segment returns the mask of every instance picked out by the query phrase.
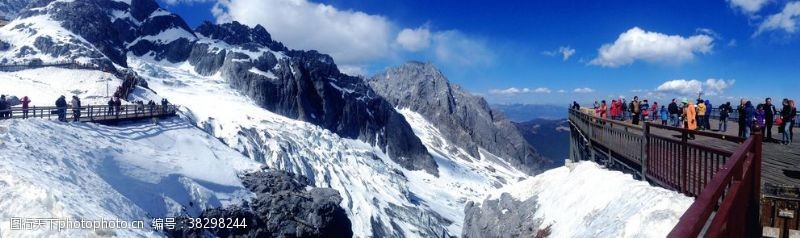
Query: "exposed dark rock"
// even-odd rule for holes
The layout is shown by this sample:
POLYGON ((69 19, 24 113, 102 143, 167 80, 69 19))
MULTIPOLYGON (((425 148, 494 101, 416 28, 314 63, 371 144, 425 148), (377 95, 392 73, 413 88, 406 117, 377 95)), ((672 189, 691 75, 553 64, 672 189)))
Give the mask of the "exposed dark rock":
POLYGON ((263 108, 285 116, 319 125, 343 137, 357 139, 371 143, 385 150, 393 160, 405 168, 413 170, 425 170, 433 174, 438 175, 438 168, 427 150, 402 116, 394 110, 393 106, 369 88, 362 79, 340 73, 331 57, 314 51, 291 51, 283 52, 287 56, 280 59, 266 48, 265 44, 277 45, 262 28, 258 27, 248 30, 238 23, 231 23, 222 25, 205 24, 198 28, 197 32, 207 37, 231 44, 244 42, 240 46, 251 52, 265 52, 255 59, 241 52, 209 50, 210 46, 204 43, 196 43, 188 59, 199 73, 209 75, 219 72, 227 79, 231 86, 252 98, 263 108), (269 77, 256 73, 252 73, 252 69, 270 72, 275 77, 269 77))
MULTIPOLYGON (((187 229, 167 230, 167 235, 173 237, 205 237, 209 234, 218 237, 242 236, 247 237, 352 237, 351 223, 344 210, 339 205, 342 199, 336 190, 325 188, 314 188, 306 190, 309 184, 305 178, 280 171, 267 171, 244 175, 243 182, 245 187, 256 194, 256 198, 247 204, 225 208, 217 208, 204 211, 198 218, 217 218, 221 217, 246 220, 247 228, 219 229, 187 229)), ((178 218, 184 221, 187 218, 178 218)))
POLYGON ((422 115, 439 129, 448 140, 464 149, 472 156, 479 157, 479 148, 483 149, 506 160, 519 169, 531 174, 538 172, 546 161, 522 137, 511 122, 500 113, 491 109, 483 98, 469 94, 457 85, 451 84, 439 70, 429 63, 410 62, 401 66, 389 69, 385 72, 372 77, 368 82, 374 90, 398 108, 408 108, 422 115))
POLYGON ((225 23, 221 25, 216 25, 210 22, 206 21, 195 29, 196 34, 197 33, 213 39, 221 40, 231 45, 242 45, 248 43, 253 43, 265 46, 271 50, 276 51, 289 51, 282 43, 272 40, 271 35, 267 32, 265 28, 260 25, 251 28, 247 26, 243 25, 236 21, 229 23, 225 23))
POLYGON ((536 237, 540 233, 539 228, 542 223, 541 219, 536 219, 533 217, 537 208, 536 198, 534 197, 524 201, 519 201, 515 199, 507 193, 503 193, 499 199, 493 200, 485 199, 482 205, 478 203, 470 202, 465 206, 465 218, 462 236, 466 238, 471 237, 479 238, 486 237, 536 237))

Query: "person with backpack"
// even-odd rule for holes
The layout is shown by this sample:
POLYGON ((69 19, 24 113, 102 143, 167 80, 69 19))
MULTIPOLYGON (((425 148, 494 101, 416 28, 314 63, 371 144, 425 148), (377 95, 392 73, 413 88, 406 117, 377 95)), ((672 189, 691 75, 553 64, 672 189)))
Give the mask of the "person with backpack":
POLYGON ((661 124, 662 126, 666 126, 668 125, 667 122, 669 118, 669 114, 667 109, 665 106, 661 106, 660 113, 661 120, 661 124))
POLYGON ((747 125, 746 122, 746 106, 745 99, 741 99, 740 101, 740 105, 736 109, 738 117, 737 118, 737 123, 739 128, 738 131, 738 137, 740 137, 744 138, 746 133, 745 134, 745 129, 747 125))
POLYGON ((675 98, 673 98, 671 102, 668 106, 668 111, 670 115, 671 125, 674 127, 680 127, 679 122, 680 110, 678 107, 677 102, 675 98))
POLYGON ((62 122, 66 122, 66 113, 67 103, 64 95, 62 95, 56 100, 55 104, 57 108, 56 112, 58 116, 58 120, 62 122))
POLYGON ((72 100, 71 102, 73 110, 73 122, 78 122, 80 121, 81 111, 81 104, 80 99, 76 96, 72 96, 72 100))
POLYGON ((732 111, 732 109, 730 105, 730 102, 726 102, 726 103, 720 106, 719 108, 720 116, 718 126, 718 130, 722 132, 726 132, 727 130, 727 121, 732 111))
POLYGON ((747 101, 744 105, 744 114, 741 114, 740 117, 744 117, 744 136, 742 136, 746 139, 750 137, 752 127, 754 127, 757 112, 750 101, 747 101))
POLYGON ((642 120, 645 122, 649 121, 650 107, 650 106, 647 99, 646 98, 640 106, 640 110, 642 114, 642 116, 641 120, 642 120))
POLYGON ((32 101, 27 97, 29 96, 23 96, 22 100, 21 100, 23 116, 23 119, 27 119, 28 117, 29 103, 32 101))
POLYGON ((705 128, 705 127, 706 105, 702 99, 698 99, 697 102, 697 113, 698 129, 700 130, 704 130, 709 128, 705 128))

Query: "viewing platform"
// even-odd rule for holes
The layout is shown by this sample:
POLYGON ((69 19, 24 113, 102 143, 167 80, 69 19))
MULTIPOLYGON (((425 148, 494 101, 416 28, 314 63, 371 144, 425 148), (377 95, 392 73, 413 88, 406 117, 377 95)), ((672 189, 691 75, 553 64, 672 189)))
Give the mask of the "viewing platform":
MULTIPOLYGON (((687 211, 669 237, 759 237, 778 230, 776 237, 787 237, 798 230, 798 196, 792 192, 800 183, 800 146, 761 142, 762 135, 756 133, 748 139, 737 137, 738 128, 736 121, 728 121, 728 130, 724 133, 712 130, 698 131, 659 125, 661 123, 643 122, 639 126, 626 121, 611 120, 595 117, 593 113, 569 110, 569 119, 571 130, 570 159, 574 161, 581 160, 592 160, 605 165, 609 168, 627 172, 654 185, 677 191, 697 199, 687 211)), ((773 137, 779 137, 777 127, 773 127, 773 137)), ((711 120, 712 129, 717 127, 717 120, 711 120)))
MULTIPOLYGON (((164 106, 158 105, 151 107, 147 105, 142 106, 131 104, 129 105, 120 105, 119 110, 109 111, 109 106, 105 105, 90 105, 80 108, 81 113, 77 121, 84 122, 91 122, 103 124, 109 124, 124 121, 133 121, 143 119, 168 117, 175 116, 177 111, 177 106, 172 104, 164 106)), ((54 120, 58 120, 57 107, 29 107, 27 118, 37 118, 54 120)), ((13 107, 9 110, 0 110, 0 112, 11 112, 11 117, 0 118, 0 120, 13 119, 24 119, 23 109, 19 107, 13 107)), ((62 108, 66 110, 66 121, 74 121, 74 117, 73 108, 62 108)))

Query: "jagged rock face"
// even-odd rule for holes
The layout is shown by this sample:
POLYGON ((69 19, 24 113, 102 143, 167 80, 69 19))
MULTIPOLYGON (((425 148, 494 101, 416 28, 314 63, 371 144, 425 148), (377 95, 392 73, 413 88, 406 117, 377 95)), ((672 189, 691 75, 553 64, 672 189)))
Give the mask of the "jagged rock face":
POLYGON ((203 24, 196 32, 205 38, 194 44, 188 60, 199 74, 212 75, 218 73, 229 82, 232 87, 255 100, 261 107, 284 116, 316 124, 343 137, 357 139, 373 144, 387 152, 393 160, 407 169, 428 171, 433 174, 438 174, 438 167, 402 115, 393 110, 393 106, 377 94, 361 79, 340 73, 331 57, 314 51, 275 51, 275 49, 285 49, 282 44, 271 40, 268 34, 262 27, 249 28, 235 23, 220 25, 203 24), (218 47, 223 43, 234 47, 218 47), (234 33, 238 36, 230 37, 234 33))
POLYGON ((502 114, 492 110, 483 98, 471 95, 463 90, 457 85, 451 84, 438 69, 428 63, 410 62, 401 66, 390 69, 371 78, 368 83, 377 93, 399 108, 408 108, 419 113, 438 128, 447 139, 467 151, 471 156, 478 157, 481 148, 495 155, 503 158, 519 169, 528 173, 536 173, 545 161, 524 139, 512 124, 502 114))
POLYGON ((258 44, 266 47, 273 51, 289 51, 282 43, 272 40, 271 35, 260 24, 252 28, 241 24, 235 21, 230 23, 226 23, 219 25, 212 24, 211 22, 205 21, 203 24, 196 28, 195 32, 213 39, 217 39, 231 45, 242 45, 250 43, 258 44))
POLYGON ((267 171, 246 174, 242 180, 245 187, 257 195, 250 203, 227 208, 215 208, 204 211, 199 218, 223 218, 243 219, 247 221, 247 228, 221 229, 198 229, 168 230, 168 235, 172 237, 205 237, 206 232, 218 237, 230 237, 234 236, 249 237, 352 237, 351 222, 347 216, 345 210, 338 205, 342 200, 337 191, 329 188, 319 188, 305 189, 310 185, 304 177, 295 176, 286 172, 276 171, 267 171))
POLYGON ((51 19, 60 23, 62 27, 84 39, 88 45, 75 38, 65 41, 55 41, 46 37, 40 37, 36 39, 37 43, 36 47, 38 51, 59 58, 91 58, 96 63, 109 66, 111 62, 123 67, 127 66, 127 52, 132 52, 139 57, 148 54, 157 60, 167 59, 171 62, 180 62, 187 59, 193 43, 196 38, 186 23, 178 16, 159 8, 158 4, 152 0, 132 0, 130 5, 123 2, 108 0, 82 0, 66 1, 38 0, 31 3, 19 13, 19 18, 25 18, 46 15, 51 19))
POLYGON ((29 4, 32 0, 4 0, 0 2, 0 19, 4 18, 8 20, 15 18, 17 14, 29 4))
POLYGON ((486 237, 539 237, 540 232, 538 229, 542 223, 542 219, 534 219, 534 211, 537 207, 536 199, 530 199, 523 201, 517 201, 507 193, 503 193, 499 199, 493 200, 485 199, 482 204, 470 202, 465 206, 465 220, 462 235, 464 238, 471 237, 479 238, 486 237))

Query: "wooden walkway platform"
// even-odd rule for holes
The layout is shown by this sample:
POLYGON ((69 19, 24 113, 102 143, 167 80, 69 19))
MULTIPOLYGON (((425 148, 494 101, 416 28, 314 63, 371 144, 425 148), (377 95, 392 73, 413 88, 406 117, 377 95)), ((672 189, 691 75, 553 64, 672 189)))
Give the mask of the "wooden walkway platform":
MULTIPOLYGON (((773 126, 773 141, 766 138, 762 146, 762 183, 783 186, 800 186, 800 136, 800 128, 794 128, 794 134, 797 139, 793 144, 787 145, 782 145, 778 142, 783 134, 778 134, 778 126, 773 126)), ((703 136, 698 135, 692 142, 698 144, 702 144, 723 150, 732 151, 739 145, 736 143, 711 137, 703 136)), ((717 130, 719 121, 712 118, 710 122, 712 130, 706 130, 706 132, 734 137, 738 136, 738 123, 729 121, 727 130, 723 132, 717 130)), ((651 133, 666 137, 681 139, 681 134, 674 131, 652 128, 651 133)), ((625 123, 631 126, 636 126, 625 120, 625 123)), ((631 130, 639 135, 641 131, 631 130)), ((659 119, 656 123, 660 123, 659 119)))
MULTIPOLYGON (((176 115, 177 109, 177 105, 169 104, 165 106, 159 105, 151 107, 146 105, 142 106, 132 104, 128 105, 123 105, 110 111, 108 105, 90 105, 79 108, 80 113, 78 119, 81 122, 92 122, 96 123, 107 124, 125 121, 131 121, 152 118, 170 117, 176 115)), ((27 118, 37 118, 54 120, 58 120, 57 107, 30 107, 27 111, 27 118)), ((24 110, 18 107, 14 107, 9 110, 4 110, 0 112, 11 112, 10 117, 0 117, 0 120, 13 119, 25 119, 24 110)), ((74 108, 64 108, 66 121, 75 121, 74 108)))
POLYGON ((757 134, 747 139, 727 134, 683 129, 648 122, 638 125, 596 117, 591 113, 569 110, 569 119, 571 131, 570 156, 572 160, 591 160, 603 163, 610 168, 618 169, 632 174, 639 179, 647 181, 654 185, 677 191, 696 199, 670 233, 668 237, 757 237, 762 232, 759 213, 762 191, 762 142, 761 135, 757 134))

